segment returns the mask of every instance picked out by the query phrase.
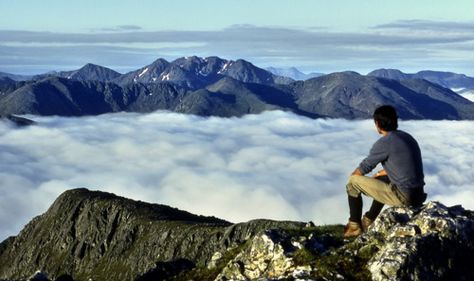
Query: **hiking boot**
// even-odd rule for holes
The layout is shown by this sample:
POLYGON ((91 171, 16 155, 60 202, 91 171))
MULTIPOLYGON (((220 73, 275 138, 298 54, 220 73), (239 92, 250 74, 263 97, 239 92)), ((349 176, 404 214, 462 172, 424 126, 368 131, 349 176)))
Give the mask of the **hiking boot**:
POLYGON ((371 224, 373 223, 373 220, 370 219, 364 215, 362 218, 362 221, 361 221, 363 232, 366 232, 371 224))
POLYGON ((363 231, 360 223, 356 222, 349 221, 345 227, 344 230, 343 237, 346 238, 355 237, 360 235, 363 231))

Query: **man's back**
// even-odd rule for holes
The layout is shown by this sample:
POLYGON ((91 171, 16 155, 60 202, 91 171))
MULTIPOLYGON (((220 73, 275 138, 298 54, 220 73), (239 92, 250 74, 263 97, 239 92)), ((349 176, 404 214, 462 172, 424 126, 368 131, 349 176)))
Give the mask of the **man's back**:
POLYGON ((382 162, 383 165, 392 183, 394 183, 399 188, 404 191, 409 191, 406 189, 420 188, 424 186, 424 180, 423 167, 420 149, 415 139, 409 134, 399 130, 390 132, 385 138, 388 146, 388 155, 387 160, 382 162))

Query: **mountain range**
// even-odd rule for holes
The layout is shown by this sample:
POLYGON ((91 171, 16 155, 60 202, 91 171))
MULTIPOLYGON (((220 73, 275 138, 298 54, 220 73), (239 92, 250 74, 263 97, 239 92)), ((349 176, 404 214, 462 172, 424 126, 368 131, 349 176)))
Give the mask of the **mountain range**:
POLYGON ((372 76, 384 78, 397 80, 418 79, 423 79, 440 85, 446 88, 455 89, 474 89, 474 78, 461 74, 449 72, 431 71, 427 70, 418 72, 413 74, 408 74, 396 69, 377 69, 367 74, 368 76, 372 76))
MULTIPOLYGON (((207 116, 220 116, 225 117, 255 114, 268 110, 283 110, 314 118, 324 117, 354 119, 371 118, 371 113, 380 104, 392 104, 397 108, 402 119, 474 119, 474 103, 464 98, 442 85, 395 71, 375 71, 366 76, 353 72, 333 73, 301 81, 273 74, 244 60, 231 61, 215 57, 202 58, 194 56, 177 59, 171 62, 161 59, 139 69, 123 74, 101 66, 89 64, 75 71, 65 71, 33 76, 23 81, 17 81, 6 75, 0 78, 0 115, 23 114, 72 116, 93 115, 119 111, 146 112, 165 110, 207 116)), ((472 77, 438 74, 451 86, 469 82, 472 77)))

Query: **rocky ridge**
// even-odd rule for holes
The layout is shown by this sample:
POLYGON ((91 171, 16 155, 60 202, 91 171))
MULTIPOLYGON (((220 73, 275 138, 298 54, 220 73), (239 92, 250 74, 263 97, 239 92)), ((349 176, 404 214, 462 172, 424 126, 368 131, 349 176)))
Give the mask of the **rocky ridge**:
POLYGON ((106 193, 77 189, 68 191, 61 195, 46 213, 30 222, 18 236, 10 238, 0 244, 0 279, 23 280, 40 268, 39 276, 49 275, 52 280, 244 280, 474 280, 474 274, 469 259, 474 253, 474 212, 458 206, 448 207, 438 202, 430 202, 417 209, 395 207, 384 210, 367 232, 355 239, 345 240, 341 236, 342 226, 315 226, 311 224, 258 220, 238 224, 234 224, 212 217, 198 216, 166 206, 133 201, 106 193))
POLYGON ((452 89, 457 88, 474 89, 474 78, 461 74, 449 72, 437 71, 426 70, 415 73, 408 74, 396 69, 378 69, 368 73, 368 76, 373 76, 397 80, 418 79, 423 79, 439 85, 444 87, 452 89))
POLYGON ((474 212, 465 210, 461 206, 447 207, 438 202, 430 202, 418 209, 399 208, 395 207, 385 210, 366 233, 354 240, 343 243, 331 236, 319 236, 312 233, 308 236, 293 236, 281 231, 270 230, 258 236, 254 237, 248 249, 242 252, 226 265, 216 280, 255 280, 259 278, 275 279, 336 280, 473 280, 474 276, 469 257, 474 253, 474 212), (309 253, 302 261, 301 257, 302 251, 309 253))
MULTIPOLYGON (((45 271, 53 279, 63 274, 69 274, 76 280, 132 280, 150 271, 159 270, 165 266, 172 267, 184 263, 189 267, 204 266, 208 263, 215 252, 239 245, 264 229, 278 227, 294 227, 302 224, 297 222, 282 222, 266 220, 258 220, 236 225, 214 217, 199 216, 163 205, 145 203, 124 198, 108 193, 83 189, 74 189, 61 194, 44 215, 35 218, 15 237, 8 238, 0 244, 0 278, 17 279, 25 279, 37 270, 45 271)), ((172 271, 171 276, 177 273, 172 271)))

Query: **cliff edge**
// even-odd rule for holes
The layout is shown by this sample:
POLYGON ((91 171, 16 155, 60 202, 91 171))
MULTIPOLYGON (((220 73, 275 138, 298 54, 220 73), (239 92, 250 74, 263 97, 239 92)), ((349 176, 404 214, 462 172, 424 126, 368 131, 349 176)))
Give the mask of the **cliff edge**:
POLYGON ((235 224, 213 217, 200 216, 168 206, 134 201, 108 193, 83 189, 73 189, 61 194, 46 213, 33 219, 16 237, 11 237, 0 243, 0 280, 205 280, 420 280, 474 280, 474 273, 469 259, 474 253, 474 212, 458 206, 448 207, 436 202, 430 202, 417 209, 389 208, 383 211, 367 232, 355 239, 346 240, 342 238, 342 225, 328 226, 315 226, 309 223, 263 220, 235 224))

